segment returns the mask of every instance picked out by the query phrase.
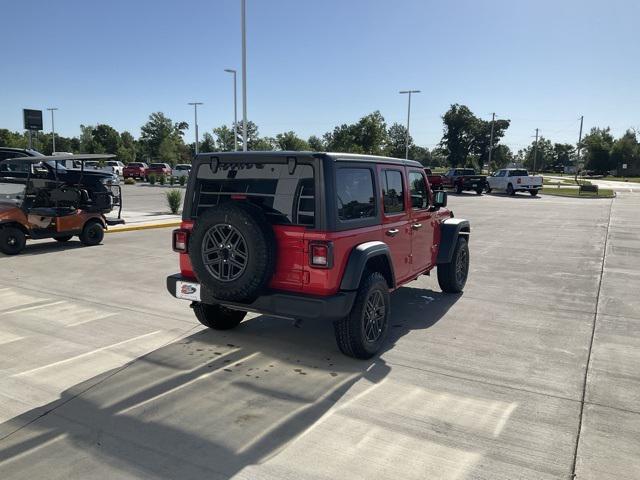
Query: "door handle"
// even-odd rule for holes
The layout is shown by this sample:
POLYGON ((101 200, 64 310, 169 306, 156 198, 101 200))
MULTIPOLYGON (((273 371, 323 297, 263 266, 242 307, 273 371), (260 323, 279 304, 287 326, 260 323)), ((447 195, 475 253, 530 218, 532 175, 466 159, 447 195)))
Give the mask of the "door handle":
POLYGON ((422 228, 422 224, 420 223, 416 223, 412 225, 412 229, 417 230, 421 228, 422 228))
POLYGON ((399 230, 397 229, 389 229, 391 230, 387 230, 386 235, 393 237, 399 233, 399 230))

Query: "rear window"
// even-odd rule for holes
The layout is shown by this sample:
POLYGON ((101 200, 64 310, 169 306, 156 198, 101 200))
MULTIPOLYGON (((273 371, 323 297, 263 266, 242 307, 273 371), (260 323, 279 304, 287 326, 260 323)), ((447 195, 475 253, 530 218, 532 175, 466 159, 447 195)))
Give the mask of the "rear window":
POLYGON ((165 168, 166 166, 165 164, 161 163, 153 163, 148 167, 153 168, 165 168))
POLYGON ((174 168, 179 171, 184 170, 190 170, 191 168, 191 166, 189 165, 178 165, 174 168))
POLYGON ((127 167, 132 167, 136 168, 143 167, 143 164, 141 163, 131 163, 127 164, 127 167))
POLYGON ((528 176, 528 174, 527 170, 513 170, 509 171, 509 176, 528 176))
POLYGON ((289 173, 288 164, 262 163, 248 164, 242 163, 222 163, 216 173, 212 172, 208 164, 202 164, 198 169, 198 179, 192 215, 198 216, 206 209, 227 201, 246 199, 261 207, 272 224, 290 224, 311 227, 315 226, 315 195, 314 172, 311 165, 298 164, 293 174, 289 173))
POLYGON ((340 220, 350 220, 374 217, 376 215, 373 179, 371 170, 366 168, 339 168, 336 173, 336 187, 337 193, 338 215, 340 220))
POLYGON ((466 176, 471 175, 475 175, 475 171, 472 169, 464 169, 463 171, 462 169, 460 175, 464 175, 466 176))

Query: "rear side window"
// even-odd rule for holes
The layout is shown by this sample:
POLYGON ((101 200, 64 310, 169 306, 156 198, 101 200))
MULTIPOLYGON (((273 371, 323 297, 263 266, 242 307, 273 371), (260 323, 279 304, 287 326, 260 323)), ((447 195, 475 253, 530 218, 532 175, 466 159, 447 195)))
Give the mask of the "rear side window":
POLYGON ((219 166, 217 172, 213 173, 208 164, 202 164, 198 169, 198 179, 192 214, 197 217, 206 209, 227 201, 247 200, 261 207, 271 224, 289 224, 313 227, 315 223, 315 191, 314 172, 311 165, 298 164, 293 174, 290 174, 287 164, 257 163, 253 164, 243 163, 224 163, 219 166))
POLYGON ((513 170, 509 171, 509 176, 528 176, 528 174, 527 170, 513 170))
POLYGON ((384 211, 387 214, 401 213, 405 211, 403 181, 401 172, 397 170, 384 170, 381 179, 383 193, 384 211))
POLYGON ((376 213, 372 170, 365 168, 339 168, 336 172, 336 188, 337 196, 338 216, 340 220, 351 220, 375 217, 376 213))
POLYGON ((426 185, 423 174, 417 172, 409 172, 410 193, 412 206, 413 209, 422 209, 427 208, 429 203, 426 185))

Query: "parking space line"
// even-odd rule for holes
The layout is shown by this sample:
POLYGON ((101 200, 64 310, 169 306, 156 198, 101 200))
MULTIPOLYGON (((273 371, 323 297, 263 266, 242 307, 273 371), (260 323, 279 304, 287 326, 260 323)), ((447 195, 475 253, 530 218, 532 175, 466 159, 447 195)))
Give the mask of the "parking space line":
POLYGON ((63 360, 29 370, 12 375, 12 377, 19 377, 28 375, 52 367, 67 363, 82 358, 119 346, 154 335, 161 333, 161 329, 153 332, 135 337, 110 345, 103 347, 72 357, 63 360))
POLYGON ((0 311, 0 316, 5 315, 28 311, 38 309, 52 306, 57 305, 63 303, 65 303, 65 301, 57 301, 55 302, 48 303, 32 306, 26 307, 22 307, 17 309, 1 312, 0 311))
MULTIPOLYGON (((155 396, 122 410, 117 413, 122 414, 149 403, 152 401, 157 400, 176 391, 186 387, 200 380, 210 376, 213 374, 229 368, 229 364, 224 364, 218 368, 205 373, 171 389, 165 391, 155 396)), ((240 358, 235 362, 244 362, 260 354, 262 352, 255 352, 247 356, 240 358)), ((237 352, 239 350, 235 350, 229 353, 237 352)))
POLYGON ((78 326, 87 323, 99 320, 101 320, 115 316, 119 313, 110 313, 102 315, 97 317, 91 318, 66 325, 66 328, 78 326))

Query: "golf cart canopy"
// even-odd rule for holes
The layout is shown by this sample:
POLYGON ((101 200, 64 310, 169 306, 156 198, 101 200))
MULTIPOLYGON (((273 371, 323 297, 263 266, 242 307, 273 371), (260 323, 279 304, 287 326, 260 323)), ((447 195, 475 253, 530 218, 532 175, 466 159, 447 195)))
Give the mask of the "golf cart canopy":
POLYGON ((113 154, 66 154, 62 155, 41 156, 21 157, 17 157, 5 159, 0 162, 9 161, 14 162, 18 161, 37 164, 36 163, 55 161, 62 161, 69 160, 83 163, 87 161, 93 161, 109 159, 117 157, 113 154))

